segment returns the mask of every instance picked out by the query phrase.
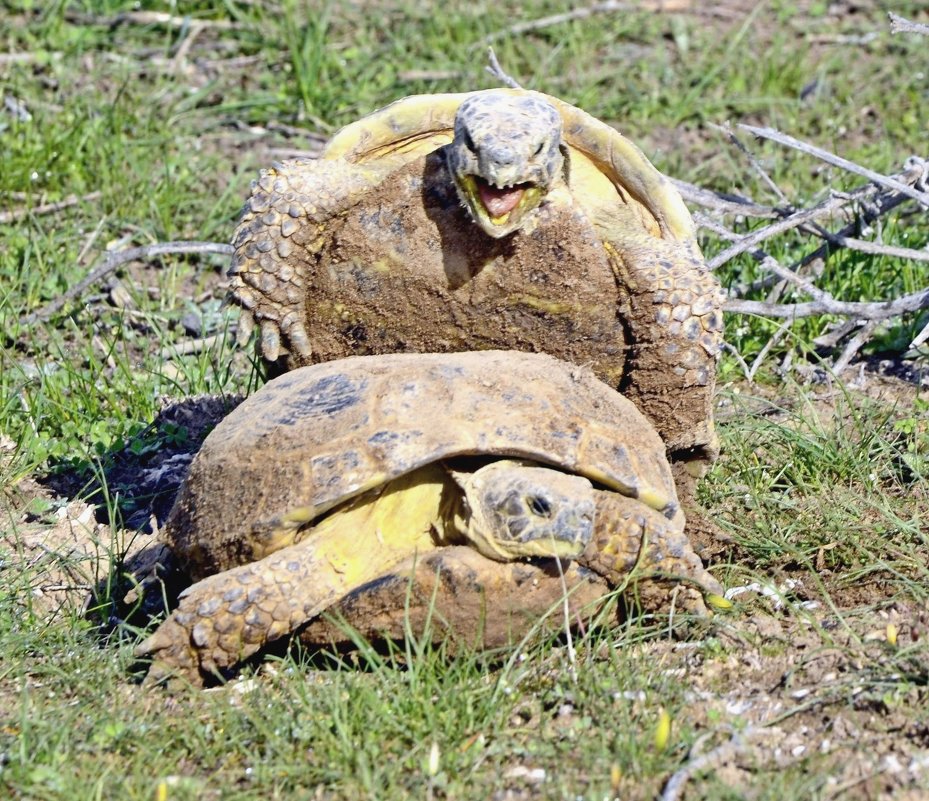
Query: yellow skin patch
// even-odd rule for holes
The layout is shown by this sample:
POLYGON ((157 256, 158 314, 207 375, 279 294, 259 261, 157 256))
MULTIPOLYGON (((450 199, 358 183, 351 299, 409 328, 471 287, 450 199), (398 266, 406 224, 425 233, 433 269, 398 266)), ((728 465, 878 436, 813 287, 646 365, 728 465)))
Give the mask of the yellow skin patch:
POLYGON ((512 305, 521 305, 551 314, 556 315, 561 315, 571 313, 577 313, 583 310, 576 305, 563 302, 550 301, 537 297, 525 294, 507 297, 507 302, 512 305))
POLYGON ((448 498, 458 494, 454 484, 444 469, 431 465, 391 481, 379 490, 373 491, 342 507, 296 537, 295 542, 310 540, 319 557, 326 560, 339 574, 345 585, 345 592, 373 578, 382 571, 385 561, 394 564, 409 555, 435 549, 445 538, 448 498))

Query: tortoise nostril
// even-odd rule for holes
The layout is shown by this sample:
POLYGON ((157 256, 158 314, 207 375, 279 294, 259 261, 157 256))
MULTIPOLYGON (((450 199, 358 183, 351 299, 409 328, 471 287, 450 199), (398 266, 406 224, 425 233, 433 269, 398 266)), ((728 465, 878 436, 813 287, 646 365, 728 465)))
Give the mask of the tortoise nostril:
POLYGON ((514 164, 517 160, 517 156, 514 150, 508 147, 495 147, 487 151, 486 155, 489 162, 499 166, 506 166, 514 164))
POLYGON ((543 517, 550 517, 552 513, 552 505, 546 498, 536 495, 526 497, 526 502, 530 510, 536 515, 543 517))

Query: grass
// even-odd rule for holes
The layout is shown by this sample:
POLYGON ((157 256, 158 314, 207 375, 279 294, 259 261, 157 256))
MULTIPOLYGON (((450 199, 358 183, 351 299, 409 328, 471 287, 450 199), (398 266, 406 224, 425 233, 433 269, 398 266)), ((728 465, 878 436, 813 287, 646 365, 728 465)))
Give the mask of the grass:
MULTIPOLYGON (((805 750, 783 759, 759 744, 692 777, 687 798, 822 798, 892 790, 929 777, 881 768, 881 753, 926 759, 928 468, 925 400, 897 387, 888 395, 784 384, 770 371, 749 388, 728 356, 721 365, 723 458, 700 487, 701 497, 734 540, 713 570, 727 586, 757 582, 777 588, 778 598, 746 592, 733 612, 708 625, 694 624, 682 643, 659 621, 639 621, 578 636, 574 663, 564 641, 542 637, 501 655, 451 655, 425 643, 386 657, 364 647, 355 662, 283 653, 238 688, 167 696, 139 688, 132 653, 138 631, 108 616, 115 584, 101 586, 96 616, 65 605, 52 616, 39 589, 53 570, 90 585, 111 578, 129 534, 101 531, 97 562, 79 561, 67 548, 68 499, 103 485, 99 517, 117 524, 137 511, 108 475, 124 444, 140 464, 165 441, 148 426, 166 398, 250 392, 263 380, 259 368, 227 336, 233 313, 221 306, 221 257, 169 257, 127 266, 47 324, 24 325, 19 320, 81 280, 102 250, 176 239, 225 241, 258 167, 402 95, 488 87, 483 40, 510 25, 566 10, 563 3, 412 3, 143 3, 142 8, 184 17, 182 26, 114 18, 137 7, 122 1, 45 4, 0 2, 0 51, 31 58, 0 62, 0 213, 96 192, 100 197, 52 215, 30 213, 0 228, 0 532, 0 793, 17 798, 652 798, 694 750, 707 750, 764 721, 763 704, 780 704, 788 717, 769 727, 805 750), (188 357, 163 355, 177 342, 217 334, 216 346, 188 357), (840 720, 869 734, 864 748, 843 739, 840 720), (664 711, 672 725, 666 743, 655 744, 664 711), (38 547, 35 538, 50 530, 63 538, 38 547), (195 20, 207 25, 189 40, 195 20)), ((619 126, 666 172, 698 184, 774 202, 751 168, 707 123, 748 122, 776 127, 888 173, 912 153, 926 156, 928 61, 918 36, 891 37, 876 5, 834 16, 823 2, 716 3, 735 14, 608 13, 493 40, 502 64, 525 85, 558 95, 619 126)), ((891 297, 929 285, 927 264, 838 252, 827 258, 819 285, 846 300, 891 297)), ((803 204, 859 181, 769 143, 751 146, 787 197, 803 204)), ((925 313, 889 323, 871 345, 873 354, 897 360, 927 320, 925 313)), ((726 339, 750 361, 776 330, 768 320, 727 319, 726 339)), ((814 340, 830 320, 795 322, 769 359, 815 357, 814 340)), ((929 236, 924 213, 887 221, 883 242, 921 248, 929 236)), ((757 264, 744 255, 719 275, 728 286, 758 278, 757 264)), ((807 251, 799 238, 769 242, 771 254, 787 265, 807 251)), ((895 2, 894 12, 919 18, 921 3, 895 2)), ((726 245, 709 237, 702 244, 710 257, 726 245)), ((179 424, 168 433, 183 442, 189 433, 179 424)))

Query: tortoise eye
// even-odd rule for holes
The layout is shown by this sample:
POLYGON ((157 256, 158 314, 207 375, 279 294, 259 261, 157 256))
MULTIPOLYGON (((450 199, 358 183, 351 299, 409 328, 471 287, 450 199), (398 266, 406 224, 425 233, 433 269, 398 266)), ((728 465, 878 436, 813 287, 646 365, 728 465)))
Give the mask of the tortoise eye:
POLYGON ((529 508, 535 515, 543 517, 551 517, 552 509, 550 502, 545 498, 541 496, 528 496, 525 500, 529 508))
POLYGON ((465 147, 472 152, 476 154, 478 149, 467 128, 462 129, 463 140, 465 147))
POLYGON ((534 153, 534 156, 537 156, 541 154, 545 147, 546 142, 542 141, 544 142, 540 142, 534 153))

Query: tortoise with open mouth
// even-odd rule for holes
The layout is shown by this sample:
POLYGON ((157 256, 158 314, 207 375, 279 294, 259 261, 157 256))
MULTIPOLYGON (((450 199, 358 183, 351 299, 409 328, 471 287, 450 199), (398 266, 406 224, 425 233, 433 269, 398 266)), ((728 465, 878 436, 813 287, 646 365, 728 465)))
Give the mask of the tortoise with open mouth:
POLYGON ((234 238, 231 297, 243 310, 239 334, 245 338, 257 324, 262 355, 289 368, 361 354, 508 349, 543 352, 593 369, 598 376, 634 402, 656 426, 681 477, 700 475, 718 451, 711 406, 722 331, 721 288, 702 260, 689 214, 671 183, 620 132, 557 98, 524 90, 500 90, 407 97, 344 128, 333 137, 318 159, 291 159, 264 171, 253 187, 234 238))
POLYGON ((587 371, 542 354, 485 351, 450 354, 398 354, 350 358, 294 370, 268 383, 225 418, 207 438, 194 461, 165 527, 168 541, 196 583, 182 594, 179 606, 138 651, 153 658, 152 682, 177 674, 197 683, 209 675, 222 675, 275 639, 295 633, 358 589, 362 604, 339 609, 360 626, 393 629, 404 620, 404 589, 395 579, 383 594, 369 582, 417 571, 456 577, 462 592, 436 594, 436 615, 470 635, 479 631, 474 609, 483 598, 491 625, 509 626, 496 598, 514 600, 508 588, 519 587, 522 617, 511 621, 513 632, 523 632, 571 586, 588 599, 613 587, 630 581, 645 606, 661 606, 676 586, 678 607, 705 613, 704 595, 723 591, 690 548, 662 442, 636 407, 587 371), (589 571, 552 572, 520 561, 540 557, 571 559, 589 571))

